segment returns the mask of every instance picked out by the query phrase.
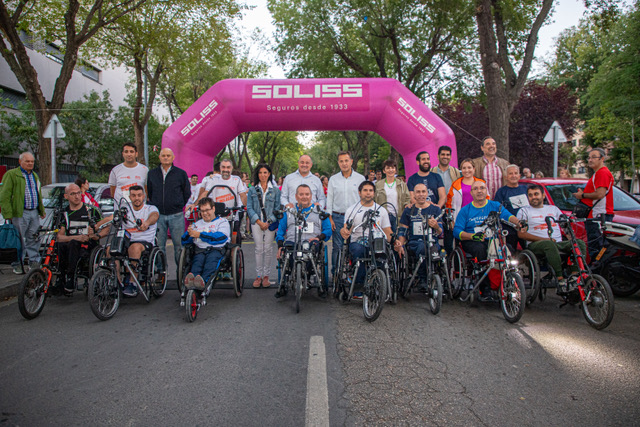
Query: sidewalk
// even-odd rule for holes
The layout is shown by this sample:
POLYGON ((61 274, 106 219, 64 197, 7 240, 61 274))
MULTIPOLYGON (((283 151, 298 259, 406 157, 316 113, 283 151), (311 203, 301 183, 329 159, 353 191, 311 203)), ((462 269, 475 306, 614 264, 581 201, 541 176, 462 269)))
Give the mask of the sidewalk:
POLYGON ((0 301, 13 297, 17 296, 20 283, 25 276, 26 275, 18 275, 14 274, 10 265, 0 265, 0 301))

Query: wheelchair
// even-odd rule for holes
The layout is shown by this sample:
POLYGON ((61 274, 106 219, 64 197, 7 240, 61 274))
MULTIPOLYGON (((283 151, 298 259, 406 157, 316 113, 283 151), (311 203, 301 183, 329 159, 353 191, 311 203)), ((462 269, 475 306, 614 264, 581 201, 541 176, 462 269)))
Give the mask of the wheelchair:
MULTIPOLYGON (((207 304, 207 300, 216 283, 220 281, 225 273, 230 273, 235 296, 242 297, 244 282, 244 257, 240 242, 235 244, 229 243, 222 247, 223 255, 218 267, 208 280, 203 290, 188 288, 184 285, 185 278, 191 269, 193 258, 196 254, 197 248, 193 243, 183 245, 179 258, 177 279, 180 296, 180 306, 185 308, 185 320, 192 323, 196 320, 198 311, 207 304)), ((237 219, 235 213, 244 210, 244 207, 226 208, 225 203, 215 202, 214 207, 216 217, 230 217, 231 231, 237 219)), ((199 217, 197 207, 193 216, 196 221, 199 217)))
MULTIPOLYGON (((20 283, 18 294, 18 301, 19 311, 25 319, 30 320, 39 316, 45 305, 47 296, 52 296, 51 284, 56 282, 62 273, 59 267, 59 244, 56 239, 59 231, 59 222, 55 219, 59 218, 62 211, 61 206, 56 209, 47 227, 39 229, 36 235, 40 240, 40 247, 41 263, 38 268, 30 270, 20 283)), ((89 282, 98 261, 98 256, 104 248, 99 244, 93 248, 88 257, 81 257, 75 266, 69 266, 69 271, 72 271, 75 290, 84 290, 86 296, 89 282), (82 279, 84 284, 79 284, 82 279)), ((81 227, 69 227, 69 230, 84 229, 81 227)), ((64 294, 70 296, 72 294, 64 294)))
MULTIPOLYGON (((583 254, 578 244, 572 225, 578 222, 583 222, 585 219, 579 219, 574 216, 562 214, 558 219, 548 217, 559 224, 563 233, 571 243, 571 250, 567 252, 560 252, 563 269, 563 275, 566 279, 566 286, 561 286, 558 281, 554 270, 550 268, 544 256, 538 257, 529 250, 523 251, 531 268, 527 272, 528 276, 525 280, 538 284, 538 293, 531 303, 537 299, 541 301, 546 300, 547 289, 555 289, 557 295, 563 299, 563 303, 560 307, 570 304, 579 305, 588 324, 598 330, 606 328, 613 319, 614 311, 614 296, 610 286, 606 279, 598 274, 594 274, 586 261, 586 254, 583 254)), ((549 238, 553 235, 551 221, 547 221, 549 238)))
MULTIPOLYGON (((303 231, 307 228, 306 216, 292 207, 276 213, 276 218, 281 219, 285 211, 294 217, 295 241, 291 244, 285 244, 282 255, 278 260, 277 269, 278 296, 285 296, 290 290, 295 296, 295 312, 300 313, 301 299, 303 293, 312 289, 318 289, 319 296, 325 296, 328 291, 328 249, 323 241, 318 241, 317 246, 302 238, 303 231)), ((327 219, 328 214, 317 209, 321 220, 327 219)))
MULTIPOLYGON (((365 257, 354 261, 351 257, 349 246, 351 238, 345 239, 343 247, 338 258, 338 266, 334 275, 334 293, 342 303, 347 303, 353 299, 355 292, 359 290, 356 286, 356 277, 360 268, 365 268, 365 277, 362 289, 363 315, 367 321, 372 322, 379 317, 389 294, 389 262, 391 250, 383 230, 376 224, 376 219, 380 214, 378 210, 370 210, 364 213, 363 222, 351 231, 355 232, 358 228, 364 228, 366 237, 363 243, 367 249, 365 257)), ((351 221, 347 221, 346 227, 351 229, 353 225, 351 221)))
MULTIPOLYGON (((113 220, 103 225, 112 224, 107 240, 108 244, 95 256, 99 259, 89 283, 88 296, 92 311, 97 318, 104 321, 114 316, 119 306, 121 297, 120 291, 124 286, 119 276, 123 278, 129 276, 139 293, 149 303, 152 295, 157 298, 162 296, 166 288, 167 280, 166 268, 167 264, 164 252, 155 244, 151 247, 147 247, 142 253, 140 259, 130 259, 128 255, 128 249, 131 243, 131 235, 124 227, 127 215, 127 208, 120 208, 113 212, 113 220)), ((137 220, 137 226, 141 225, 141 220, 137 220)))
POLYGON ((491 212, 487 218, 480 226, 485 229, 485 235, 489 237, 488 248, 488 256, 486 260, 479 260, 464 252, 460 245, 453 251, 449 259, 449 276, 453 291, 460 294, 461 301, 472 303, 478 298, 480 284, 490 276, 498 281, 497 276, 499 276, 499 283, 496 287, 492 285, 492 293, 497 295, 504 318, 510 323, 514 323, 520 320, 524 312, 526 297, 526 291, 521 277, 517 268, 517 262, 510 253, 506 243, 507 231, 502 229, 502 223, 507 221, 501 220, 499 212, 491 212))

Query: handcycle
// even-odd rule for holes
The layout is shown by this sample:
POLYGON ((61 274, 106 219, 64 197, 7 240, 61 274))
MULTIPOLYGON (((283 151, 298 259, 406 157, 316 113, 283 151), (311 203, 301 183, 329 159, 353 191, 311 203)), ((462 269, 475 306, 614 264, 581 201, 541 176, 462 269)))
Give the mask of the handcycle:
MULTIPOLYGON (((460 246, 453 251, 449 260, 450 278, 453 289, 461 289, 462 295, 459 300, 472 303, 477 298, 479 287, 483 281, 488 278, 492 270, 499 269, 500 282, 497 288, 497 293, 503 315, 508 322, 513 323, 519 321, 524 312, 526 297, 526 291, 524 287, 522 278, 517 270, 517 262, 511 254, 506 243, 507 231, 502 229, 502 223, 511 224, 501 219, 499 211, 492 211, 480 226, 485 229, 485 236, 489 237, 488 246, 488 255, 487 260, 479 260, 464 252, 460 246)), ((493 276, 497 278, 497 272, 493 276)), ((492 294, 496 292, 493 288, 492 294)))
MULTIPOLYGON (((343 248, 339 255, 338 266, 334 275, 334 292, 342 303, 351 302, 357 289, 356 280, 357 274, 360 268, 365 268, 365 278, 362 290, 363 313, 366 320, 373 322, 378 318, 388 297, 389 283, 389 263, 388 258, 390 251, 384 232, 376 222, 376 218, 380 215, 379 210, 368 210, 364 214, 362 223, 352 229, 352 233, 361 228, 365 231, 366 238, 361 242, 367 249, 363 258, 353 261, 349 249, 350 237, 344 241, 343 248)), ((350 230, 353 226, 352 221, 347 221, 346 227, 350 230)))
MULTIPOLYGON (((126 208, 122 207, 114 211, 112 220, 102 225, 112 224, 107 239, 107 244, 98 261, 96 269, 89 283, 88 295, 92 312, 100 320, 105 321, 113 317, 117 311, 121 300, 120 291, 124 286, 124 277, 128 274, 133 284, 146 301, 150 302, 152 295, 157 298, 161 297, 164 293, 167 281, 166 268, 166 257, 163 251, 157 246, 145 249, 142 253, 140 259, 129 259, 128 250, 131 243, 131 233, 124 228, 128 213, 126 208)), ((139 218, 135 223, 138 228, 142 222, 139 218)))
MULTIPOLYGON (((438 250, 436 243, 437 237, 428 223, 430 216, 423 216, 418 210, 418 213, 421 217, 420 228, 416 234, 421 234, 425 254, 421 254, 416 257, 405 244, 405 253, 407 257, 410 274, 409 280, 403 288, 403 296, 407 297, 413 290, 415 290, 426 295, 429 302, 429 308, 433 314, 438 314, 441 309, 443 300, 444 288, 442 281, 445 281, 447 293, 451 299, 454 294, 449 277, 446 261, 446 255, 444 249, 438 250), (426 288, 420 289, 416 289, 417 287, 420 275, 420 268, 424 269, 424 275, 427 279, 426 288)), ((444 209, 439 216, 433 217, 437 222, 445 215, 444 209)))
POLYGON ((550 216, 545 218, 549 236, 553 234, 552 225, 552 220, 558 223, 563 233, 571 243, 571 252, 562 255, 564 274, 566 278, 566 286, 561 286, 553 270, 547 266, 544 258, 537 258, 539 266, 537 272, 540 278, 540 287, 539 300, 545 300, 548 288, 556 289, 556 293, 564 300, 562 307, 568 304, 575 305, 579 303, 585 318, 589 325, 599 330, 606 328, 612 321, 614 313, 614 297, 609 284, 602 276, 593 273, 586 261, 585 256, 578 245, 572 224, 585 221, 585 219, 579 219, 571 215, 562 214, 556 219, 550 216))
MULTIPOLYGON (((196 245, 192 243, 183 245, 179 258, 178 271, 178 287, 181 295, 180 300, 180 306, 185 308, 185 319, 189 322, 194 322, 200 309, 207 305, 207 300, 216 283, 221 280, 221 276, 226 273, 230 273, 233 285, 234 294, 237 298, 242 296, 244 284, 244 256, 240 241, 235 244, 227 242, 222 248, 214 249, 222 251, 223 256, 216 269, 208 280, 203 289, 190 288, 185 286, 185 278, 191 269, 192 262, 197 250, 196 245)), ((215 202, 214 207, 216 217, 231 217, 231 230, 233 230, 234 221, 237 221, 236 212, 244 210, 244 207, 227 208, 223 203, 215 202)), ((195 213, 197 221, 199 215, 196 208, 195 213)))
MULTIPOLYGON (((40 228, 33 237, 39 237, 41 241, 40 249, 42 261, 38 268, 31 269, 21 282, 18 293, 18 302, 19 310, 23 317, 29 320, 36 318, 42 311, 46 302, 46 297, 52 295, 51 288, 51 282, 60 276, 57 236, 59 229, 56 225, 54 218, 59 218, 63 208, 59 207, 54 214, 48 228, 40 228)), ((75 290, 82 289, 87 293, 88 281, 92 274, 101 252, 101 246, 98 245, 92 249, 88 258, 81 258, 77 264, 71 268, 73 276, 73 282, 75 290), (84 279, 84 284, 79 288, 79 279, 84 279)), ((68 231, 84 229, 84 226, 71 226, 68 231)))
MULTIPOLYGON (((295 311, 299 314, 302 294, 312 289, 317 289, 320 296, 326 295, 328 291, 328 251, 323 241, 318 240, 317 244, 308 240, 303 239, 303 235, 308 226, 307 219, 308 213, 303 213, 294 208, 289 207, 275 213, 276 218, 281 219, 285 212, 294 217, 295 240, 292 245, 285 242, 282 255, 278 260, 277 266, 278 278, 278 292, 280 296, 285 296, 290 290, 295 296, 295 311)), ((316 207, 315 211, 319 216, 321 220, 328 218, 328 214, 316 207)))

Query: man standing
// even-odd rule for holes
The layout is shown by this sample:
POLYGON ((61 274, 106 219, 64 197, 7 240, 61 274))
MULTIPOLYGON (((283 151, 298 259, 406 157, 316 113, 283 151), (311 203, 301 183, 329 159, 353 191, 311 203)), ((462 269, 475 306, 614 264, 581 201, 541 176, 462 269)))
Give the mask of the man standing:
POLYGON ((484 179, 487 185, 487 190, 491 199, 493 199, 498 189, 502 186, 506 184, 506 168, 510 163, 506 160, 496 156, 497 150, 497 146, 495 140, 490 136, 484 138, 481 145, 481 149, 484 155, 473 160, 473 164, 475 168, 475 177, 484 179))
POLYGON ((124 162, 116 166, 111 170, 108 181, 111 190, 111 194, 114 199, 114 207, 117 209, 120 205, 121 198, 125 198, 130 203, 129 190, 132 186, 138 185, 143 187, 146 194, 147 184, 148 167, 137 162, 137 148, 135 144, 131 143, 124 143, 122 150, 122 154, 124 162))
POLYGON ((368 174, 368 180, 373 183, 375 184, 376 180, 376 175, 374 170, 370 170, 368 174))
POLYGON ((189 203, 193 203, 197 197, 199 192, 198 179, 198 175, 194 174, 190 177, 190 187, 191 195, 189 203))
POLYGON ((326 202, 326 197, 320 179, 309 172, 313 164, 311 157, 305 154, 299 157, 298 164, 299 168, 294 172, 286 176, 283 183, 281 191, 281 204, 288 207, 293 207, 296 202, 295 198, 297 187, 302 184, 307 184, 310 188, 312 192, 312 203, 316 204, 324 209, 326 202))
POLYGON ((409 177, 407 184, 411 197, 411 203, 414 204, 415 200, 413 190, 416 184, 422 183, 427 187, 428 193, 428 200, 432 203, 436 205, 441 209, 446 201, 446 193, 442 178, 437 174, 431 172, 430 155, 426 151, 422 151, 415 157, 419 167, 418 172, 409 177))
POLYGON ((177 266, 181 247, 181 237, 184 232, 183 208, 187 203, 191 195, 191 191, 187 174, 185 171, 173 165, 175 156, 172 150, 168 148, 160 150, 159 158, 161 164, 149 172, 148 179, 148 193, 149 203, 157 207, 159 212, 159 218, 157 222, 157 238, 160 249, 166 253, 167 230, 170 231, 173 244, 175 261, 177 266))
POLYGON ((333 232, 332 237, 332 275, 335 270, 338 254, 342 248, 343 244, 343 240, 340 231, 344 224, 344 216, 348 207, 352 206, 360 200, 358 192, 358 186, 365 180, 364 176, 360 174, 352 169, 353 160, 349 151, 342 151, 338 153, 338 163, 340 172, 332 176, 329 180, 327 192, 327 212, 330 216, 331 227, 333 232))
MULTIPOLYGON (((587 218, 593 219, 604 213, 605 221, 612 221, 614 214, 613 192, 612 188, 614 181, 612 174, 608 168, 604 165, 605 157, 604 149, 596 148, 589 151, 588 165, 594 172, 593 176, 589 179, 584 189, 580 189, 573 194, 575 198, 593 208, 587 218)), ((598 223, 592 220, 585 222, 587 234, 589 255, 593 261, 603 245, 602 237, 598 223)))
MULTIPOLYGON (((519 167, 514 164, 506 166, 506 185, 502 186, 495 194, 494 200, 502 205, 513 215, 517 216, 520 209, 530 205, 527 196, 527 186, 524 184, 519 184, 520 174, 519 167)), ((518 234, 512 227, 505 228, 508 233, 506 240, 513 250, 517 249, 518 239, 518 234)), ((523 241, 521 246, 525 247, 523 241)))
POLYGON ((522 178, 525 179, 531 179, 533 178, 532 173, 530 169, 525 167, 523 170, 523 174, 522 178))
POLYGON ((33 235, 38 231, 40 223, 39 218, 45 218, 45 212, 40 191, 41 185, 38 175, 33 171, 35 164, 35 158, 30 152, 24 152, 19 157, 19 167, 6 172, 2 181, 2 189, 0 193, 0 204, 4 218, 11 221, 20 233, 23 248, 22 259, 12 264, 14 274, 24 274, 23 263, 25 255, 28 255, 30 264, 34 269, 40 262, 39 247, 39 239, 33 235))
MULTIPOLYGON (((451 147, 443 145, 438 148, 438 156, 439 162, 438 166, 432 168, 431 172, 438 174, 442 179, 445 190, 445 194, 448 194, 452 184, 454 182, 461 177, 461 173, 457 168, 450 166, 451 156, 451 147)), ((453 250, 453 238, 452 225, 450 228, 448 224, 444 224, 444 247, 448 254, 453 250)))

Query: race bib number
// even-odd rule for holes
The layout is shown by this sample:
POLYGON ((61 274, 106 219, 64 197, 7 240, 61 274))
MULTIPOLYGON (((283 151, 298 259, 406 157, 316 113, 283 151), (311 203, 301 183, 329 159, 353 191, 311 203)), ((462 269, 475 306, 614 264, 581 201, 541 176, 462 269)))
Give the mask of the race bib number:
POLYGON ((422 235, 424 234, 424 230, 422 221, 415 221, 411 224, 413 224, 413 228, 412 233, 414 235, 422 235))
POLYGON ((307 223, 306 227, 303 228, 302 232, 305 234, 314 234, 314 223, 307 223))
POLYGON ((87 222, 79 221, 70 221, 69 226, 71 228, 73 228, 70 232, 69 234, 76 235, 87 235, 88 233, 88 224, 87 222), (74 228, 76 227, 83 227, 81 228, 74 228))
POLYGON ((524 207, 529 206, 527 195, 523 194, 524 195, 519 195, 510 197, 509 200, 514 209, 518 209, 524 207))

